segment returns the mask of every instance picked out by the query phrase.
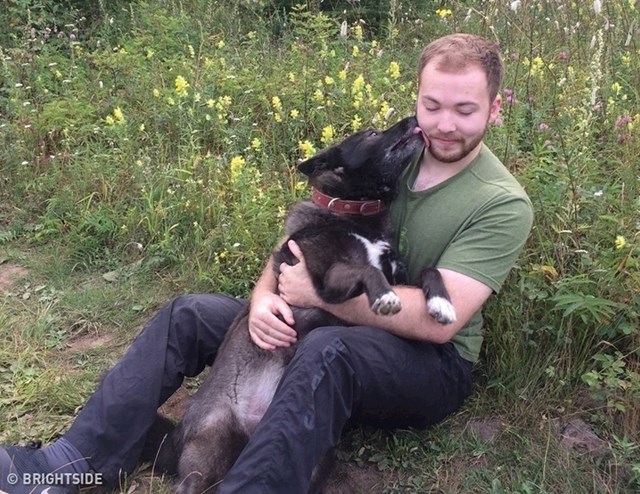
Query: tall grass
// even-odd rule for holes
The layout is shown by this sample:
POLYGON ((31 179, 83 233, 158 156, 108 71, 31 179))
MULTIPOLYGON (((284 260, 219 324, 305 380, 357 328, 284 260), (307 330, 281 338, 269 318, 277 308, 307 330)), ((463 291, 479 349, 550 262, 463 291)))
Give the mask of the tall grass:
POLYGON ((640 416, 639 339, 640 276, 638 268, 640 219, 639 178, 640 135, 638 5, 636 1, 576 2, 541 0, 510 2, 386 2, 384 14, 370 23, 358 17, 370 8, 321 11, 319 1, 296 6, 273 0, 217 2, 163 0, 158 2, 116 3, 89 9, 80 0, 63 9, 54 2, 10 1, 2 15, 0 59, 0 243, 27 242, 36 245, 63 245, 69 270, 109 271, 130 262, 130 249, 142 250, 142 263, 150 270, 169 269, 173 276, 195 276, 194 288, 246 296, 280 234, 287 205, 309 193, 295 172, 295 162, 363 126, 386 126, 414 110, 418 51, 435 36, 455 31, 476 32, 499 42, 506 64, 503 113, 486 140, 528 190, 536 211, 535 227, 520 261, 501 293, 487 308, 487 335, 482 370, 496 397, 526 406, 541 401, 565 403, 585 389, 602 401, 601 417, 615 419, 616 434, 636 442, 640 416))

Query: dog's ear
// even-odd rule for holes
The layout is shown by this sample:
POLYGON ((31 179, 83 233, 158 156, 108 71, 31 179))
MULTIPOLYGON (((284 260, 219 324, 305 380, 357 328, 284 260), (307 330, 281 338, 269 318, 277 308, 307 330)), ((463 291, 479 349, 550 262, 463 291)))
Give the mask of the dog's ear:
POLYGON ((299 171, 307 176, 311 176, 314 172, 318 170, 327 169, 329 164, 330 164, 335 153, 335 151, 333 148, 329 148, 320 152, 314 156, 298 164, 297 169, 299 171))

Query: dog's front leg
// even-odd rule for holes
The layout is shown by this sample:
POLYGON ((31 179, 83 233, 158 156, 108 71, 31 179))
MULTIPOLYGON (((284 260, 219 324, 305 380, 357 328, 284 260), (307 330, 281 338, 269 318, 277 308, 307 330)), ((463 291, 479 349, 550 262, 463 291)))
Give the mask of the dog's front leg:
POLYGON ((399 298, 393 290, 381 270, 367 264, 354 265, 345 263, 335 263, 329 268, 323 279, 323 285, 319 290, 320 297, 328 303, 339 303, 362 294, 366 293, 372 311, 378 314, 388 315, 398 313, 401 309, 401 303, 399 298))
POLYGON ((435 268, 425 268, 421 274, 421 286, 426 299, 429 314, 441 324, 450 324, 456 320, 456 313, 449 294, 445 286, 441 273, 435 268))

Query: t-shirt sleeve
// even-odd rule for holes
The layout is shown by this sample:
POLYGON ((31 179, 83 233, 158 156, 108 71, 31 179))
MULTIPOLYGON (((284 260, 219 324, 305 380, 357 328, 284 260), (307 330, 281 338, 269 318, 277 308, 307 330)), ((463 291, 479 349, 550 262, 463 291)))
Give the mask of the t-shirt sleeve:
POLYGON ((465 227, 459 231, 445 250, 437 263, 437 267, 451 270, 471 277, 489 286, 494 292, 498 293, 509 272, 516 262, 527 240, 533 221, 533 211, 530 201, 526 197, 510 196, 485 207, 475 215, 465 227))

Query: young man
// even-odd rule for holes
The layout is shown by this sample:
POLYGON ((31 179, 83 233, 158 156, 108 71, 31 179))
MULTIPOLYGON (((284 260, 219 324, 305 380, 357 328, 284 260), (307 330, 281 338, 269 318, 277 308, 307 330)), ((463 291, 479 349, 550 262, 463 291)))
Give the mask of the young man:
MULTIPOLYGON (((498 92, 504 72, 497 48, 482 38, 461 34, 440 38, 426 47, 421 56, 416 110, 426 147, 403 176, 400 195, 391 208, 399 246, 413 283, 424 266, 436 266, 441 272, 457 313, 457 322, 443 327, 429 317, 421 290, 412 286, 396 287, 403 309, 392 317, 372 314, 363 296, 338 305, 327 305, 315 295, 298 248, 291 244, 301 261, 297 266, 283 266, 278 280, 268 265, 253 291, 249 331, 255 344, 268 350, 296 342, 293 317, 289 305, 320 306, 348 322, 351 326, 318 328, 300 343, 271 404, 250 441, 219 488, 220 493, 307 492, 313 467, 338 441, 345 425, 351 419, 385 427, 404 426, 424 427, 436 423, 458 409, 472 391, 472 365, 478 358, 482 341, 480 310, 490 295, 498 291, 524 245, 532 224, 532 207, 523 189, 482 142, 489 125, 497 118, 501 102, 498 92)), ((100 472, 104 480, 116 484, 120 474, 134 470, 157 408, 178 388, 184 376, 194 376, 212 362, 228 325, 246 301, 220 296, 196 295, 177 298, 151 320, 120 362, 109 373, 64 436, 44 449, 8 447, 0 450, 0 489, 17 494, 29 492, 69 493, 71 488, 24 485, 23 474, 37 472, 100 472)))

